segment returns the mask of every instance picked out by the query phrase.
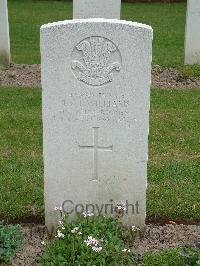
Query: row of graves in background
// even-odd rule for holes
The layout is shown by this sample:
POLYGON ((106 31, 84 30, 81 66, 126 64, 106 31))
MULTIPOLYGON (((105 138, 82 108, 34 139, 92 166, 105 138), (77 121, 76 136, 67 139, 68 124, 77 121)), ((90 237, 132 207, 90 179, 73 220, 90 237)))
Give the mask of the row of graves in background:
MULTIPOLYGON (((186 29, 185 46, 185 64, 200 64, 200 4, 200 0, 188 0, 187 7, 186 29)), ((105 18, 112 19, 112 18, 119 19, 120 17, 120 12, 121 0, 100 0, 102 1, 94 0, 83 0, 80 6, 79 0, 74 0, 73 7, 74 5, 73 18, 78 19, 101 17, 105 18)), ((9 28, 8 17, 7 4, 7 0, 0 0, 0 67, 8 67, 10 64, 10 47, 9 28)))

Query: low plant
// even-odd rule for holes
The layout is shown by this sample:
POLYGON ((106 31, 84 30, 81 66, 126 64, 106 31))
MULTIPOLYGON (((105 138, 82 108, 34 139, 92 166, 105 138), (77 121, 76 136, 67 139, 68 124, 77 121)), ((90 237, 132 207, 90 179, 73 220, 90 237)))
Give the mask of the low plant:
MULTIPOLYGON (((86 266, 95 265, 137 265, 136 262, 137 258, 136 254, 127 247, 122 239, 127 238, 127 229, 123 228, 121 223, 118 219, 109 217, 99 216, 98 217, 89 212, 86 212, 81 215, 77 215, 77 220, 70 222, 67 216, 61 213, 62 217, 59 223, 56 236, 54 240, 50 242, 43 242, 46 248, 46 250, 39 262, 39 265, 60 265, 58 266, 67 265, 88 265, 86 266)), ((129 230, 136 231, 135 226, 129 230)), ((129 233, 130 238, 136 235, 129 233)))
POLYGON ((11 260, 14 256, 17 248, 19 248, 21 245, 24 237, 23 234, 20 229, 19 225, 4 225, 3 222, 0 222, 0 264, 7 263, 11 261, 11 260))
POLYGON ((183 252, 180 252, 180 257, 181 255, 184 259, 185 264, 188 266, 196 266, 200 265, 200 249, 198 248, 194 249, 190 248, 186 248, 181 251, 183 252))
POLYGON ((182 68, 183 77, 186 79, 189 78, 195 78, 200 76, 200 65, 187 65, 183 67, 182 68))
POLYGON ((144 254, 143 262, 140 266, 199 266, 200 264, 200 249, 194 248, 176 248, 178 249, 173 249, 163 250, 159 252, 149 253, 144 254))

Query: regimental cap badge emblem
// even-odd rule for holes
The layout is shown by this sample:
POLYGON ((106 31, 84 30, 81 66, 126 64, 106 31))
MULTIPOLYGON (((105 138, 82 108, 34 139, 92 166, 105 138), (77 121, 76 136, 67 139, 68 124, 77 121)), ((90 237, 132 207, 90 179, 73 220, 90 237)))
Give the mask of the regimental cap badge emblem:
POLYGON ((73 48, 72 57, 71 67, 74 74, 77 79, 89 85, 94 86, 99 86, 104 85, 113 81, 115 75, 120 71, 121 67, 121 56, 119 51, 115 44, 109 40, 102 37, 98 37, 90 37, 83 40, 73 48))

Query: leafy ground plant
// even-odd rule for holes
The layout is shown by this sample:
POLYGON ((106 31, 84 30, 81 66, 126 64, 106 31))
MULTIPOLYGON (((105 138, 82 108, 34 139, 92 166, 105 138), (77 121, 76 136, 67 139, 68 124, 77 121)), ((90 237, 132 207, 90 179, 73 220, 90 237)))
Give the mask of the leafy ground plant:
MULTIPOLYGON (((68 217, 63 215, 58 227, 56 238, 51 243, 44 242, 46 249, 39 263, 40 266, 57 265, 61 266, 64 265, 85 265, 89 266, 96 265, 135 265, 136 255, 129 248, 125 246, 123 239, 127 236, 127 231, 122 226, 118 219, 101 216, 94 216, 91 212, 86 212, 81 215, 78 215, 76 220, 72 222, 69 222, 68 217)), ((133 235, 130 231, 129 238, 133 235)), ((135 231, 134 226, 131 230, 135 231)))
POLYGON ((24 237, 20 229, 19 225, 4 225, 1 221, 0 223, 0 264, 7 263, 11 261, 11 260, 14 256, 17 248, 19 248, 21 245, 24 237))
POLYGON ((130 250, 124 243, 133 243, 138 229, 134 226, 129 229, 123 227, 121 223, 118 219, 101 216, 95 216, 90 212, 85 212, 81 215, 78 215, 76 220, 72 222, 69 221, 67 216, 62 213, 62 208, 56 208, 56 211, 60 211, 62 219, 59 221, 59 225, 57 229, 55 238, 51 241, 42 241, 45 246, 45 251, 39 262, 38 266, 62 266, 67 265, 94 266, 106 266, 104 265, 117 266, 166 266, 196 266, 200 265, 200 249, 196 247, 192 248, 185 248, 167 249, 156 252, 148 252, 141 256, 135 251, 130 250))

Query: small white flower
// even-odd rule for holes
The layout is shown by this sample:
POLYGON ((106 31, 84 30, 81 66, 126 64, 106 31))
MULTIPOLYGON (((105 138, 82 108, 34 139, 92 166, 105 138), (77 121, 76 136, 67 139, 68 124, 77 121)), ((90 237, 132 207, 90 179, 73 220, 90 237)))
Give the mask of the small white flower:
POLYGON ((44 245, 45 245, 45 241, 41 241, 41 244, 44 245))
POLYGON ((118 203, 116 207, 117 210, 120 211, 126 211, 126 205, 123 203, 118 203))
POLYGON ((57 206, 53 209, 56 211, 62 211, 63 210, 61 205, 60 207, 57 206))
POLYGON ((83 218, 94 216, 94 215, 95 214, 90 211, 85 211, 87 212, 83 212, 82 215, 85 217, 83 218))
POLYGON ((60 238, 64 238, 64 234, 59 230, 57 230, 57 236, 56 237, 60 238))
POLYGON ((126 249, 126 248, 121 251, 123 252, 131 252, 131 250, 130 249, 126 249))
POLYGON ((79 235, 82 235, 82 233, 83 232, 79 231, 79 227, 75 227, 75 228, 71 230, 71 233, 75 234, 75 233, 79 235))
POLYGON ((134 230, 134 232, 138 230, 137 229, 136 226, 132 226, 131 228, 133 232, 134 230))
POLYGON ((78 233, 79 229, 79 227, 75 227, 75 228, 71 230, 71 233, 78 233))
POLYGON ((92 250, 98 253, 102 251, 102 247, 98 247, 94 246, 93 245, 92 250))
POLYGON ((59 227, 63 230, 65 230, 64 223, 61 219, 58 223, 59 223, 59 227))

